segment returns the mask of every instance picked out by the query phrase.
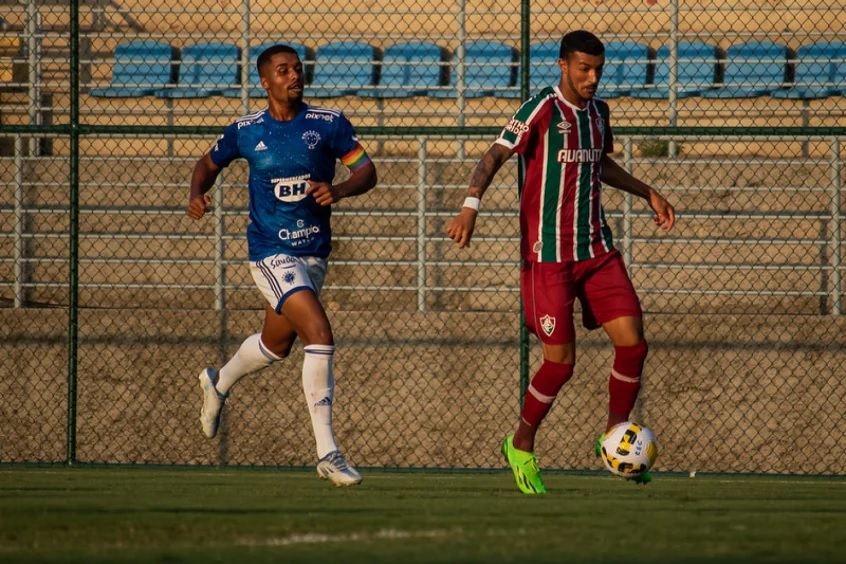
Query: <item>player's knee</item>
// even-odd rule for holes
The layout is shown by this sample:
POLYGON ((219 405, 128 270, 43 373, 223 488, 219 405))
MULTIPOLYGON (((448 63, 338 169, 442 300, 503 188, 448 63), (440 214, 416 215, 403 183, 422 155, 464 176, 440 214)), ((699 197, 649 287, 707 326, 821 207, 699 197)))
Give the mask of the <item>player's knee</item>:
POLYGON ((304 346, 313 345, 323 345, 334 346, 334 339, 331 327, 322 325, 319 326, 309 327, 302 331, 299 336, 304 346))
POLYGON ((646 340, 642 339, 637 344, 628 346, 615 346, 614 368, 617 371, 628 376, 639 379, 647 356, 649 347, 646 340))

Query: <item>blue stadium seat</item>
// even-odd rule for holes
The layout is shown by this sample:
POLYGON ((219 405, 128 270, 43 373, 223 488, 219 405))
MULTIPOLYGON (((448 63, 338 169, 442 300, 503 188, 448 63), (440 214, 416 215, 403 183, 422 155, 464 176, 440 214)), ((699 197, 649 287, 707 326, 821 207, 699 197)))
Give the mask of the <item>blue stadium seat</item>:
POLYGON ((115 49, 110 87, 91 89, 89 95, 100 97, 134 97, 152 95, 159 89, 175 82, 176 69, 173 63, 177 56, 177 51, 168 43, 148 40, 120 42, 115 49))
POLYGON ((530 95, 535 95, 541 90, 546 87, 559 85, 561 77, 561 72, 557 62, 559 58, 560 46, 560 41, 554 40, 530 44, 530 95))
POLYGON ((602 98, 613 98, 630 95, 633 91, 643 89, 647 83, 654 52, 646 45, 632 41, 610 41, 605 44, 606 52, 602 78, 595 96, 602 98))
POLYGON ((178 83, 172 88, 156 90, 156 96, 164 98, 200 98, 223 94, 224 90, 240 84, 240 48, 234 44, 221 42, 203 42, 183 47, 182 52, 178 83))
MULTIPOLYGON (((487 41, 473 41, 465 44, 464 65, 464 96, 468 98, 491 96, 506 98, 518 98, 522 95, 517 87, 517 74, 519 62, 518 50, 511 46, 497 42, 487 41)), ((430 96, 438 98, 454 98, 458 96, 457 81, 458 76, 457 55, 455 53, 448 88, 431 92, 430 96)))
POLYGON ((789 88, 774 92, 772 96, 780 98, 814 99, 846 94, 846 43, 838 41, 823 41, 802 46, 797 50, 794 80, 789 88))
MULTIPOLYGON (((303 64, 306 71, 310 63, 313 59, 313 52, 302 44, 282 41, 273 41, 249 46, 248 73, 249 96, 253 98, 264 98, 267 94, 266 90, 262 87, 256 64, 259 55, 265 50, 270 47, 281 43, 289 46, 295 49, 303 64)), ((227 97, 238 98, 241 96, 241 88, 240 87, 233 87, 223 90, 223 95, 227 97)), ((306 73, 306 83, 308 83, 308 72, 306 73)))
POLYGON ((431 89, 436 89, 445 84, 449 69, 449 56, 446 49, 430 42, 400 42, 385 48, 383 56, 378 88, 359 92, 361 96, 381 98, 423 96, 429 94, 431 89))
POLYGON ((751 41, 731 46, 727 49, 722 83, 717 84, 715 89, 702 92, 701 96, 705 98, 751 98, 770 94, 783 87, 787 70, 788 50, 785 45, 769 41, 751 41))
POLYGON ((314 75, 308 92, 315 97, 324 98, 351 95, 362 95, 365 90, 371 89, 377 84, 378 76, 378 68, 377 63, 382 59, 380 50, 366 42, 354 41, 341 41, 325 44, 317 49, 314 68, 314 75))
MULTIPOLYGON (((676 95, 680 98, 696 96, 707 90, 713 89, 716 81, 718 60, 718 50, 716 46, 700 41, 679 41, 677 45, 677 64, 676 95)), ((658 49, 657 53, 652 86, 648 88, 633 90, 631 96, 639 98, 669 98, 670 68, 670 45, 664 45, 658 49)))

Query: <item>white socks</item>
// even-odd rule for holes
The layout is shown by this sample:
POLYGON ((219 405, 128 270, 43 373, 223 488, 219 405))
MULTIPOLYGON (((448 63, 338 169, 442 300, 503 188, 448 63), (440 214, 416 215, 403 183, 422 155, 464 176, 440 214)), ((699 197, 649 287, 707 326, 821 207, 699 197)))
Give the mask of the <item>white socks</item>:
POLYGON ((245 340, 236 353, 219 371, 218 379, 215 386, 219 393, 226 394, 229 390, 241 377, 261 369, 281 359, 262 344, 259 333, 252 335, 245 340))
POLYGON ((302 370, 302 378, 303 388, 310 414, 315 437, 318 459, 322 458, 328 453, 338 449, 335 439, 332 424, 332 407, 334 388, 334 380, 332 366, 335 347, 330 345, 310 345, 304 347, 304 358, 302 370))
MULTIPOLYGON (((318 458, 322 458, 327 454, 338 449, 332 425, 332 406, 334 393, 333 358, 335 347, 330 345, 310 345, 304 347, 304 359, 302 369, 302 384, 312 423, 316 444, 318 458)), ((259 370, 281 359, 262 344, 258 333, 247 338, 236 353, 219 371, 215 387, 220 394, 226 394, 243 376, 259 370)))

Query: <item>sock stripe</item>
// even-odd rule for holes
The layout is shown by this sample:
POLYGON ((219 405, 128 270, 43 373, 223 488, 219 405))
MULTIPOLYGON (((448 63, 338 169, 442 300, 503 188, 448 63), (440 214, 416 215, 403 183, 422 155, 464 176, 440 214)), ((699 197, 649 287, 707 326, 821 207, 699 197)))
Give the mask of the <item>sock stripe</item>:
POLYGON ((555 400, 556 396, 551 396, 543 394, 536 389, 531 383, 527 391, 539 401, 545 404, 551 404, 555 400))
POLYGON ((268 349, 263 343, 259 337, 259 343, 258 341, 259 348, 261 352, 265 357, 271 361, 277 361, 282 359, 280 357, 268 349))
POLYGON ((333 355, 335 351, 335 347, 331 345, 308 345, 303 348, 305 354, 311 354, 329 356, 333 355))
POLYGON ((632 377, 626 376, 622 374, 616 370, 612 368, 611 373, 612 377, 623 382, 630 383, 638 383, 641 379, 638 377, 632 377))

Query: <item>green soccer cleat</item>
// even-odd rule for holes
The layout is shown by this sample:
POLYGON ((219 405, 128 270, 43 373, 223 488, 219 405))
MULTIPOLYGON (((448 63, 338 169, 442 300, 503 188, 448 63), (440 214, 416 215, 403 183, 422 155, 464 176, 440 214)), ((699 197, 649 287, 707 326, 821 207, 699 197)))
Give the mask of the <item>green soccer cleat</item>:
POLYGON ((537 494, 543 494, 547 492, 539 471, 537 464, 537 460, 534 454, 529 452, 519 450, 513 447, 513 435, 509 435, 504 440, 501 447, 501 451, 506 462, 511 466, 517 486, 522 493, 530 495, 537 494))
POLYGON ((648 471, 636 477, 630 478, 630 482, 631 481, 637 484, 645 485, 651 482, 652 478, 651 473, 648 471))
POLYGON ((602 452, 602 444, 606 437, 607 436, 604 432, 597 440, 596 444, 595 445, 595 456, 600 459, 602 452))

